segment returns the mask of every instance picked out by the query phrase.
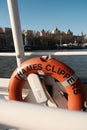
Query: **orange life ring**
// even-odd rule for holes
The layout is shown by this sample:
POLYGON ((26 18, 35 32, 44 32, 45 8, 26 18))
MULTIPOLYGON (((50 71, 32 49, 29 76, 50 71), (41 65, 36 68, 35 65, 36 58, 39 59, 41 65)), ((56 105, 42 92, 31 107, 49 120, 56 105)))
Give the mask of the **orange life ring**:
POLYGON ((22 89, 25 82, 25 78, 31 73, 33 73, 38 74, 42 72, 46 75, 50 75, 51 76, 57 80, 64 86, 66 91, 68 95, 68 109, 75 110, 81 110, 83 108, 84 104, 84 96, 85 94, 83 88, 83 84, 80 79, 76 76, 74 71, 69 67, 63 63, 53 58, 46 58, 46 59, 39 57, 35 58, 33 58, 26 61, 22 63, 20 69, 22 70, 18 73, 17 69, 14 71, 11 77, 9 84, 9 98, 10 100, 14 100, 23 101, 22 96, 22 89))

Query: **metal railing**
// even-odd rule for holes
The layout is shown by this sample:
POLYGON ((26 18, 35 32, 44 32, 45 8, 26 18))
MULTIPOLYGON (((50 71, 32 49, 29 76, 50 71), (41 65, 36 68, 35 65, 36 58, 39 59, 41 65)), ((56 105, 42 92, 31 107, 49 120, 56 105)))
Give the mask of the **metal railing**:
MULTIPOLYGON (((37 51, 25 52, 24 54, 25 56, 34 55, 54 55, 58 56, 56 55, 61 56, 61 55, 64 56, 68 56, 66 55, 70 56, 71 55, 76 56, 74 55, 80 56, 78 55, 86 56, 87 55, 87 51, 58 51, 60 52, 56 51, 52 51, 48 50, 50 51, 46 51, 42 50, 44 51, 37 51)), ((4 52, 6 53, 1 52, 0 55, 1 56, 16 56, 16 54, 15 52, 11 53, 13 52, 9 53, 4 52)))

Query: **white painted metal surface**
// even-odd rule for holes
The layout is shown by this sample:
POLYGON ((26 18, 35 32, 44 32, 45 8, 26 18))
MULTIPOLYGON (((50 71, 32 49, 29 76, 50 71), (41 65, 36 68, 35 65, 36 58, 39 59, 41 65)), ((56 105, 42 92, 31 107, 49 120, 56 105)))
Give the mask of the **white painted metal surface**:
POLYGON ((27 78, 29 84, 32 90, 36 100, 38 103, 45 103, 47 100, 47 98, 43 88, 40 80, 37 74, 32 74, 34 73, 30 74, 27 78))
POLYGON ((29 130, 87 130, 87 113, 83 112, 71 111, 60 109, 44 107, 43 106, 31 104, 25 103, 14 101, 12 101, 0 100, 0 123, 12 126, 29 130))
MULTIPOLYGON (((33 51, 31 52, 27 52, 23 53, 26 55, 24 56, 30 56, 30 55, 34 56, 35 55, 39 55, 40 56, 45 55, 50 56, 48 55, 53 55, 62 56, 60 55, 65 56, 75 55, 73 56, 78 55, 76 56, 83 55, 83 56, 87 55, 87 51, 82 51, 84 52, 80 51, 79 52, 75 51, 73 52, 71 51, 67 52, 65 51, 61 52, 63 51, 60 52, 56 51, 48 52, 50 51, 43 51, 39 52, 41 51, 36 52, 38 51, 34 52, 33 51)), ((15 52, 11 53, 5 53, 7 52, 3 53, 0 53, 0 56, 16 56, 16 53, 15 52)))
POLYGON ((31 55, 45 55, 49 56, 50 55, 64 55, 62 56, 70 55, 68 56, 73 55, 87 55, 87 51, 82 51, 84 52, 80 51, 79 52, 75 51, 74 52, 72 51, 68 51, 70 52, 62 51, 64 52, 60 51, 62 52, 56 51, 57 52, 53 51, 39 51, 37 52, 25 52, 25 54, 26 56, 31 55))
POLYGON ((0 78, 0 88, 3 87, 8 87, 9 81, 11 79, 7 78, 0 78))
POLYGON ((21 26, 19 17, 19 13, 18 9, 17 0, 7 0, 8 7, 10 19, 12 30, 14 43, 16 55, 18 67, 20 66, 20 65, 24 60, 24 50, 22 37, 21 26))
MULTIPOLYGON (((37 103, 52 107, 56 107, 57 109, 57 106, 54 101, 53 99, 48 92, 44 83, 40 80, 38 75, 36 74, 32 74, 34 73, 30 74, 27 78, 29 85, 32 90, 32 91, 37 103)), ((29 98, 28 95, 26 99, 25 97, 25 101, 29 102, 29 98)))

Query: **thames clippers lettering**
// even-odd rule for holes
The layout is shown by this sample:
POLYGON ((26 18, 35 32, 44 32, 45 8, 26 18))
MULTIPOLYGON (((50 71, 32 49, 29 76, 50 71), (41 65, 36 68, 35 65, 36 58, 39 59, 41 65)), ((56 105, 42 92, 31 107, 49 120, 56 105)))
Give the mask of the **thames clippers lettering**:
POLYGON ((49 64, 46 65, 46 70, 49 71, 53 72, 51 73, 56 73, 56 74, 64 76, 62 77, 64 78, 69 78, 70 77, 70 73, 69 75, 65 70, 61 68, 56 68, 53 64, 53 66, 49 64))
POLYGON ((68 84, 70 84, 71 85, 73 92, 75 95, 80 94, 80 89, 78 84, 79 83, 75 81, 78 79, 76 79, 72 76, 67 80, 68 84))
POLYGON ((27 75, 27 74, 37 70, 42 70, 42 64, 34 64, 30 65, 25 67, 26 68, 20 69, 22 70, 18 72, 15 76, 16 79, 19 80, 22 78, 22 75, 27 75))
POLYGON ((72 88, 73 92, 75 95, 80 94, 80 89, 77 87, 79 87, 77 83, 75 83, 76 79, 71 76, 70 78, 70 76, 64 69, 60 68, 55 68, 55 66, 52 66, 49 64, 46 65, 46 70, 49 71, 50 71, 59 75, 62 75, 64 77, 62 78, 67 78, 67 82, 72 88))
POLYGON ((76 95, 81 93, 81 91, 79 87, 78 82, 75 82, 75 83, 71 85, 72 89, 74 94, 76 95))

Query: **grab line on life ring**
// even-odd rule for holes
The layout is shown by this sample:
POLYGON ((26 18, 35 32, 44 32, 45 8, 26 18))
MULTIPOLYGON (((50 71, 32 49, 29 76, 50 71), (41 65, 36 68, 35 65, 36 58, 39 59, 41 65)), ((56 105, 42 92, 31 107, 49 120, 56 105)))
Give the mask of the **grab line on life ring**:
POLYGON ((9 84, 9 98, 10 100, 14 100, 23 101, 22 94, 22 89, 24 85, 25 81, 25 78, 23 77, 27 77, 30 73, 40 74, 39 73, 41 70, 43 74, 52 76, 54 78, 60 82, 65 88, 66 92, 68 95, 68 109, 75 110, 80 110, 82 109, 84 105, 85 95, 83 87, 84 86, 80 79, 77 77, 76 77, 74 73, 75 73, 70 67, 59 61, 53 58, 47 59, 46 57, 46 60, 40 57, 36 57, 38 58, 33 58, 26 61, 22 63, 20 69, 22 73, 22 77, 21 74, 19 74, 17 69, 14 71, 11 77, 9 84), (70 84, 67 82, 69 79, 70 84))

